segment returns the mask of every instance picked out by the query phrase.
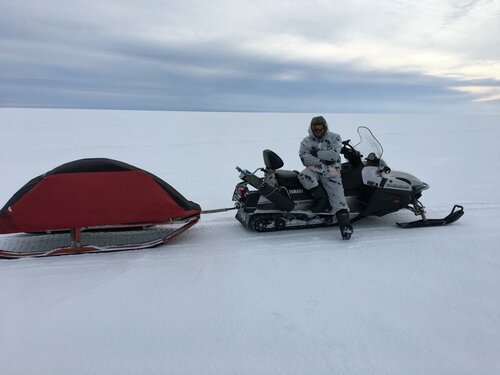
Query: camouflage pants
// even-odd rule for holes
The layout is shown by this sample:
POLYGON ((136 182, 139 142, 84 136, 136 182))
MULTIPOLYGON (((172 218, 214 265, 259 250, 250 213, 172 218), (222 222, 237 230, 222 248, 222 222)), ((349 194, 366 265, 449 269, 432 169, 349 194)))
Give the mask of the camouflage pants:
POLYGON ((334 177, 329 177, 325 176, 321 173, 316 172, 306 168, 298 176, 300 182, 305 189, 309 190, 315 188, 321 183, 325 190, 328 196, 330 204, 332 207, 332 212, 335 213, 343 208, 349 211, 346 201, 343 187, 340 176, 334 177))

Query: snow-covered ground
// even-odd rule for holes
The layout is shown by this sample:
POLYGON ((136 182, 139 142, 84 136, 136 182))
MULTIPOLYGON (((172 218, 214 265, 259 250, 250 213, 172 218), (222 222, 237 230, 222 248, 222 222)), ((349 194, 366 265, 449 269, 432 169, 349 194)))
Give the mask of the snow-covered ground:
MULTIPOLYGON (((406 230, 395 227, 395 221, 415 220, 409 211, 357 222, 352 241, 340 241, 337 227, 259 234, 244 230, 230 212, 203 216, 202 221, 168 246, 142 251, 35 259, 0 261, 0 366, 2 374, 376 374, 500 374, 500 244, 498 143, 500 139, 500 117, 461 115, 406 115, 326 114, 332 129, 355 141, 357 125, 369 126, 384 146, 384 158, 392 168, 410 172, 432 186, 423 196, 430 217, 444 217, 455 203, 464 205, 466 213, 460 221, 447 227, 406 230)), ((234 165, 250 169, 262 166, 262 150, 269 147, 282 156, 288 169, 301 169, 297 151, 312 114, 272 114, 0 109, 0 207, 28 180, 67 161, 87 157, 106 157, 121 160, 159 175, 188 198, 208 209, 232 206, 231 195, 238 178, 234 165)))

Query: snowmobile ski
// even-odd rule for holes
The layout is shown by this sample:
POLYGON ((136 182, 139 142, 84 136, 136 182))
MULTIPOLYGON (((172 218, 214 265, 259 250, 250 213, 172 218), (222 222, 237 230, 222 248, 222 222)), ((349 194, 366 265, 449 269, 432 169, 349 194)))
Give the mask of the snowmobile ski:
POLYGON ((463 206, 455 205, 450 213, 445 218, 437 219, 428 219, 426 218, 412 222, 402 223, 397 222, 397 225, 402 228, 417 228, 447 225, 453 223, 462 217, 464 213, 463 206))

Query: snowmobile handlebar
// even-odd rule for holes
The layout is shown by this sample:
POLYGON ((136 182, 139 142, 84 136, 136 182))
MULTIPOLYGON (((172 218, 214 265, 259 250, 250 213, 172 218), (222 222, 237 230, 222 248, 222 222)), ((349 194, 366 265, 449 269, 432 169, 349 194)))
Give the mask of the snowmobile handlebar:
POLYGON ((347 140, 342 142, 343 146, 341 150, 341 153, 352 166, 354 167, 362 164, 361 158, 362 156, 359 151, 358 151, 350 144, 350 140, 347 140))
MULTIPOLYGON (((352 166, 357 166, 362 164, 361 158, 364 156, 350 144, 350 139, 342 142, 343 146, 341 150, 341 153, 352 166)), ((391 171, 390 167, 384 164, 381 165, 381 159, 379 158, 372 151, 366 158, 367 165, 375 166, 379 168, 382 172, 387 173, 391 171)))

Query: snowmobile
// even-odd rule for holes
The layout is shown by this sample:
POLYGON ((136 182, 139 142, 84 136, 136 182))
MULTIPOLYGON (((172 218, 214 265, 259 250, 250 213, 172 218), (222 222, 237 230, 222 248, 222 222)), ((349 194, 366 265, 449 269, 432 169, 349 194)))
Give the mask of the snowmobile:
MULTIPOLYGON (((400 228, 413 228, 448 225, 456 221, 465 213, 463 207, 455 204, 449 215, 440 219, 427 219, 424 205, 420 201, 423 191, 428 189, 429 185, 407 172, 393 171, 382 158, 383 150, 382 146, 369 129, 362 126, 357 129, 361 141, 353 146, 350 140, 343 141, 341 153, 347 161, 341 164, 341 176, 347 203, 349 207, 351 223, 368 216, 383 216, 406 208, 422 219, 405 223, 396 223, 400 228)), ((244 227, 257 232, 276 231, 290 229, 329 226, 338 224, 336 216, 331 212, 312 212, 313 199, 309 191, 304 189, 298 179, 298 171, 281 169, 284 165, 283 160, 273 151, 267 149, 262 152, 265 166, 252 172, 237 166, 236 168, 242 181, 236 185, 232 198, 237 209, 236 218, 244 227), (259 171, 264 176, 258 176, 259 171)))

